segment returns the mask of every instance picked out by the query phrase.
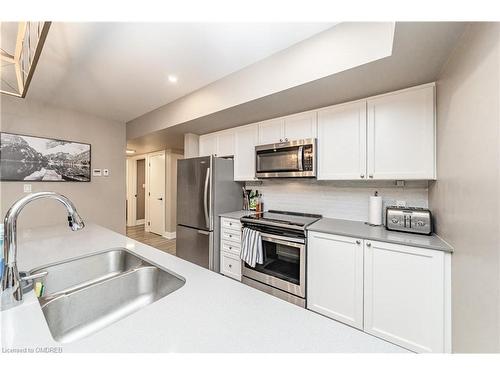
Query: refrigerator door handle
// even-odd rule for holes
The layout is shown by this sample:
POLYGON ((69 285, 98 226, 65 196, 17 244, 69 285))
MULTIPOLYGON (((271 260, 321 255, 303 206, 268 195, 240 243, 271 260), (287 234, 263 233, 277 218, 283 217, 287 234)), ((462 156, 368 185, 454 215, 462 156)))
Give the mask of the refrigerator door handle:
POLYGON ((196 231, 200 234, 204 235, 208 235, 211 233, 208 231, 200 230, 196 231))
POLYGON ((206 226, 208 228, 210 228, 209 216, 208 207, 208 192, 210 176, 210 166, 207 170, 205 179, 204 194, 204 210, 206 226))

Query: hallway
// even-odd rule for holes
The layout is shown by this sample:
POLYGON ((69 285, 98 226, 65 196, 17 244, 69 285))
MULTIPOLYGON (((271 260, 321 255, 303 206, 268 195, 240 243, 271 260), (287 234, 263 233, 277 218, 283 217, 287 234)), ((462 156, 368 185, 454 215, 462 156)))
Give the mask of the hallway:
POLYGON ((126 227, 126 235, 131 238, 139 242, 146 244, 155 248, 173 255, 176 255, 176 239, 167 239, 159 235, 150 232, 146 232, 143 225, 139 225, 137 226, 126 227))

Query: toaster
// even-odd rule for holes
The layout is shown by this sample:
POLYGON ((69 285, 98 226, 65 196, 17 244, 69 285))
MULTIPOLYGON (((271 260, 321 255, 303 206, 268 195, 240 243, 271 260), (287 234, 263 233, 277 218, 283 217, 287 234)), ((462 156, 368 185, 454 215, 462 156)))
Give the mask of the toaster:
POLYGON ((432 232, 432 216, 430 210, 424 208, 410 207, 404 207, 390 206, 386 208, 386 228, 390 230, 414 233, 430 235, 432 232))

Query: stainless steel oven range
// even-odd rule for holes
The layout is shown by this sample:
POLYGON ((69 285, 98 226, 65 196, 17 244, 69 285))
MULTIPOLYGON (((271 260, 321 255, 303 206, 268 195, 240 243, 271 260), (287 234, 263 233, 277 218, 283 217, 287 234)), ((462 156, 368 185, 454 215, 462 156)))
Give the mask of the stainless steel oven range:
POLYGON ((306 286, 306 241, 307 226, 320 219, 320 215, 278 211, 269 211, 246 216, 241 219, 243 226, 259 231, 261 234, 264 257, 264 263, 251 267, 244 262, 242 273, 242 282, 251 286, 305 308, 306 286))

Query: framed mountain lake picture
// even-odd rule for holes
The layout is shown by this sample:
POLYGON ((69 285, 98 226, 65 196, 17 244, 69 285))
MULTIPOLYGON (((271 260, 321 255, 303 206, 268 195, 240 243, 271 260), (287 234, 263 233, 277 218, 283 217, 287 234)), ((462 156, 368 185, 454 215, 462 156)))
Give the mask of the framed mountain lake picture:
POLYGON ((89 182, 91 178, 91 148, 90 144, 47 138, 1 132, 0 137, 0 181, 37 181, 70 182, 89 182))

